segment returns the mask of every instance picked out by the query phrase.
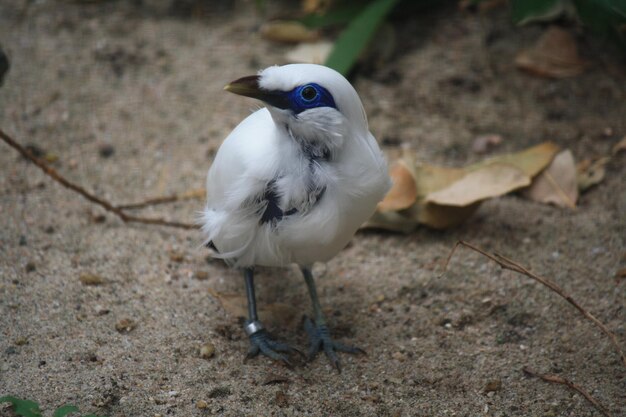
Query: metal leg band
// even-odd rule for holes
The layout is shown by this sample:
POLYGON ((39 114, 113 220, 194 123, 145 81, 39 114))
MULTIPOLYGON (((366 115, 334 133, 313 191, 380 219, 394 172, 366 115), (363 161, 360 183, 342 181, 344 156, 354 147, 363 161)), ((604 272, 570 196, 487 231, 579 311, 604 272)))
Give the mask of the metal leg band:
POLYGON ((256 321, 245 322, 247 323, 243 325, 245 333, 249 336, 250 336, 264 329, 263 324, 262 326, 261 322, 254 320, 256 321))

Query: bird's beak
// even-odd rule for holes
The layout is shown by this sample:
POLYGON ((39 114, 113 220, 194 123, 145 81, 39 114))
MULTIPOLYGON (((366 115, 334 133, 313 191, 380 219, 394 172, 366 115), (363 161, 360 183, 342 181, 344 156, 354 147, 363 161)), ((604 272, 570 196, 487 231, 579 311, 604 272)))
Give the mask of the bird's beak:
POLYGON ((224 90, 236 94, 260 99, 260 95, 262 94, 262 90, 260 90, 259 83, 259 76, 249 76, 243 77, 232 82, 228 84, 224 87, 224 90))
POLYGON ((228 84, 223 89, 232 93, 257 99, 265 102, 275 107, 285 109, 289 107, 289 103, 287 95, 280 91, 273 91, 262 89, 259 84, 259 76, 257 75, 240 78, 228 84))

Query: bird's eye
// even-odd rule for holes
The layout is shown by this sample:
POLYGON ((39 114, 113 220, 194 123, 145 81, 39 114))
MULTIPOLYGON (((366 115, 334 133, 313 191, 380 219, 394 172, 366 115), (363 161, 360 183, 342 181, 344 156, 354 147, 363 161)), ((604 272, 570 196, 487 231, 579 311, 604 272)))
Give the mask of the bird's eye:
POLYGON ((315 99, 317 97, 318 93, 316 89, 314 87, 310 86, 306 86, 301 90, 300 94, 302 98, 306 101, 311 101, 315 99))

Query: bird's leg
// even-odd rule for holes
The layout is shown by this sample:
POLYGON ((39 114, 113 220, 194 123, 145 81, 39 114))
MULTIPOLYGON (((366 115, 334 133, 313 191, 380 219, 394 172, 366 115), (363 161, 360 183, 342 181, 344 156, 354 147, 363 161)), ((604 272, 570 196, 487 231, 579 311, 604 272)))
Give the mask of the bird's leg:
POLYGON ((304 326, 310 340, 310 344, 308 354, 310 360, 322 349, 333 365, 339 372, 341 371, 339 359, 336 352, 357 353, 365 353, 362 349, 333 341, 328 328, 320 305, 315 283, 311 270, 307 267, 301 267, 302 272, 307 286, 313 307, 314 321, 305 316, 304 326))
POLYGON ((244 325, 244 329, 249 338, 251 345, 246 358, 251 358, 256 356, 260 353, 273 359, 281 361, 287 365, 292 366, 286 355, 278 352, 289 353, 298 351, 284 343, 273 341, 262 325, 258 318, 254 285, 254 272, 253 268, 244 268, 244 275, 248 307, 248 319, 244 325))

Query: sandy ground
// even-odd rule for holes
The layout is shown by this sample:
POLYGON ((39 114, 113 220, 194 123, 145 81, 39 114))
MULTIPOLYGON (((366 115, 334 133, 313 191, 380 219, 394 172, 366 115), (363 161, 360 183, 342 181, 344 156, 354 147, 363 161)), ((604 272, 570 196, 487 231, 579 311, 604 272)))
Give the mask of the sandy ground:
MULTIPOLYGON (((263 357, 242 363, 248 345, 237 320, 208 291, 244 294, 241 276, 207 257, 199 232, 125 224, 52 181, 0 143, 0 392, 38 401, 50 416, 53 408, 70 403, 87 412, 110 416, 296 415, 377 416, 600 416, 599 412, 572 391, 525 376, 522 367, 558 374, 582 385, 617 416, 626 416, 626 374, 608 340, 560 298, 528 279, 500 269, 475 253, 461 249, 441 278, 439 266, 456 240, 463 239, 510 256, 557 282, 615 331, 626 347, 626 281, 614 277, 625 264, 626 172, 624 154, 610 162, 605 181, 582 196, 577 210, 560 209, 509 196, 484 204, 473 218, 460 228, 440 233, 421 228, 408 236, 374 232, 361 233, 332 261, 316 268, 321 296, 338 340, 353 342, 368 351, 368 356, 342 356, 343 373, 337 375, 323 356, 290 370, 263 357), (203 360, 197 351, 204 342, 215 345, 214 357, 203 360), (105 280, 101 285, 85 286, 78 278, 91 273, 105 280), (137 324, 129 333, 115 329, 124 318, 137 324)), ((254 106, 253 102, 221 91, 226 82, 284 60, 285 47, 265 42, 255 34, 261 19, 250 2, 230 3, 195 18, 170 13, 167 4, 131 6, 119 1, 82 5, 66 2, 1 1, 0 6, 0 41, 13 65, 0 90, 0 127, 22 143, 39 146, 62 174, 118 204, 202 187, 213 153, 222 139, 254 106)), ((604 155, 626 133, 624 68, 614 49, 586 37, 580 42, 592 68, 579 78, 555 81, 529 77, 513 68, 513 55, 539 37, 542 28, 513 29, 502 10, 487 16, 463 15, 454 9, 400 20, 396 51, 390 63, 355 78, 374 132, 390 155, 397 154, 399 143, 412 148, 425 160, 458 165, 483 158, 469 150, 472 139, 481 134, 498 133, 505 139, 498 151, 516 150, 548 139, 571 149, 579 159, 604 155)), ((302 278, 293 271, 262 270, 257 281, 259 303, 293 305, 291 317, 271 319, 266 323, 278 337, 303 348, 306 342, 300 321, 309 304, 302 278)), ((190 222, 203 203, 193 200, 144 210, 140 213, 190 222)), ((0 406, 0 416, 12 415, 6 406, 0 406)))

